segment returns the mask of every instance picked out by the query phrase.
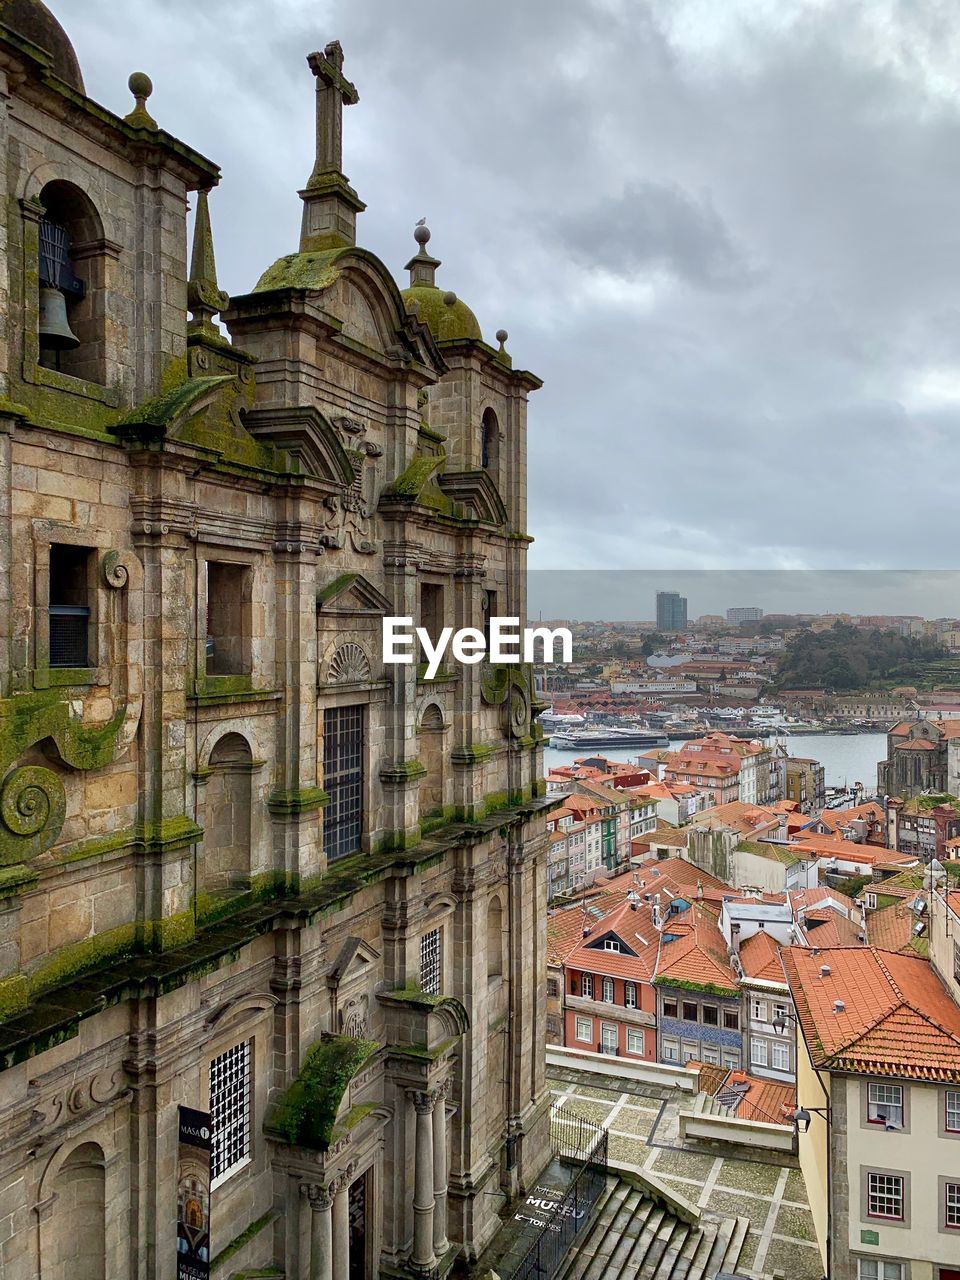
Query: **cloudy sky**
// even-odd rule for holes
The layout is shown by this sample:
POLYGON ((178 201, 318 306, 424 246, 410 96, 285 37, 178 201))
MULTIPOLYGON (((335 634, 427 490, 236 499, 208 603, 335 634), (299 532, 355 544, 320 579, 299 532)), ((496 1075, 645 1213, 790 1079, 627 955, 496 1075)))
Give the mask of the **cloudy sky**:
POLYGON ((76 45, 91 96, 122 114, 130 108, 127 74, 145 69, 156 83, 150 109, 161 124, 222 164, 224 180, 212 203, 222 287, 244 293, 274 258, 297 247, 301 187, 312 164, 313 84, 304 55, 338 37, 362 99, 345 116, 345 170, 368 206, 358 239, 401 275, 416 219, 427 215, 444 284, 473 305, 488 340, 504 325, 515 361, 546 379, 530 410, 532 568, 935 568, 955 566, 960 439, 960 27, 947 0, 313 0, 50 0, 76 45))

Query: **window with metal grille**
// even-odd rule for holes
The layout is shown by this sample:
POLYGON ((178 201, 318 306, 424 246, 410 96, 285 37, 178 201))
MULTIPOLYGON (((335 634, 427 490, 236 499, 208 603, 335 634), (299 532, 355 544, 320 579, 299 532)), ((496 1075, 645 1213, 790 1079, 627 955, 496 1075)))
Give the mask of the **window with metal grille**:
POLYGON ((948 1132, 953 1133, 960 1132, 960 1091, 947 1090, 945 1096, 945 1127, 948 1132))
POLYGON ((869 1123, 880 1125, 892 1125, 902 1129, 903 1121, 903 1090, 901 1086, 869 1083, 868 1088, 867 1118, 869 1123))
POLYGON ((904 1218, 904 1178, 898 1175, 874 1173, 870 1172, 867 1176, 867 1216, 900 1220, 904 1218))
POLYGON ((328 863, 360 850, 363 822, 363 708, 358 705, 326 709, 324 713, 324 738, 323 755, 324 787, 328 800, 323 812, 324 850, 328 863))
POLYGON ((441 993, 442 960, 441 929, 434 929, 422 935, 420 946, 420 986, 426 994, 437 995, 441 993))
POLYGON ((960 1183, 947 1182, 944 1186, 945 1197, 944 1216, 944 1226, 955 1229, 960 1228, 960 1183))
POLYGON ((54 544, 50 546, 49 563, 49 666, 63 668, 85 668, 90 662, 89 648, 91 610, 90 606, 91 588, 90 583, 92 551, 88 548, 54 544))
POLYGON ((212 1137, 211 1175, 214 1180, 222 1180, 249 1158, 251 1127, 251 1067, 252 1041, 247 1039, 214 1058, 210 1065, 210 1106, 212 1137))

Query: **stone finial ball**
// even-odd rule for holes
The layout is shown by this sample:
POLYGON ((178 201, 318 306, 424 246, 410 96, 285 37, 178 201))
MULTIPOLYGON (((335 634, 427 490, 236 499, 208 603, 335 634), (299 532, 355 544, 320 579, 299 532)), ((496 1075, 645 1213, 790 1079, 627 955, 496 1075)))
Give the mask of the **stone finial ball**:
POLYGON ((457 295, 451 291, 446 291, 443 296, 443 303, 450 308, 457 304, 457 295))
POLYGON ((509 336, 508 332, 504 329, 499 329, 496 333, 496 339, 501 345, 505 344, 509 336))
POLYGON ((143 72, 135 72, 130 75, 128 82, 129 89, 136 98, 147 98, 153 93, 153 85, 149 76, 143 72))
POLYGON ((430 229, 425 225, 417 225, 414 230, 414 239, 422 248, 428 243, 431 237, 430 229))

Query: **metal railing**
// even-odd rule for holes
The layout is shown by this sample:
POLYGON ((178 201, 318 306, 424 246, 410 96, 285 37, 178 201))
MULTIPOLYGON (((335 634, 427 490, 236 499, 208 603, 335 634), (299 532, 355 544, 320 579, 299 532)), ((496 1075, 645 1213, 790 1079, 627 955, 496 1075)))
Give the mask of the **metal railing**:
POLYGON ((513 1274, 512 1280, 546 1280, 555 1276, 573 1241, 588 1223, 591 1211, 605 1186, 607 1175, 608 1137, 606 1130, 565 1107, 554 1106, 551 1111, 551 1137, 555 1158, 574 1166, 573 1178, 560 1199, 540 1202, 538 1210, 543 1220, 535 1238, 513 1274))

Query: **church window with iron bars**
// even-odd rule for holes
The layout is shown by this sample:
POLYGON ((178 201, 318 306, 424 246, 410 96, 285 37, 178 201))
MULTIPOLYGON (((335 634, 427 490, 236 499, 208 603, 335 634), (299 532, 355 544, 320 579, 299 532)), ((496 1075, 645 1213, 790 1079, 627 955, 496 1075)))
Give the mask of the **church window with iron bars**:
POLYGON ((323 786, 328 798, 323 815, 324 849, 327 861, 331 862, 359 851, 363 828, 363 709, 360 705, 326 709, 324 713, 323 786))

